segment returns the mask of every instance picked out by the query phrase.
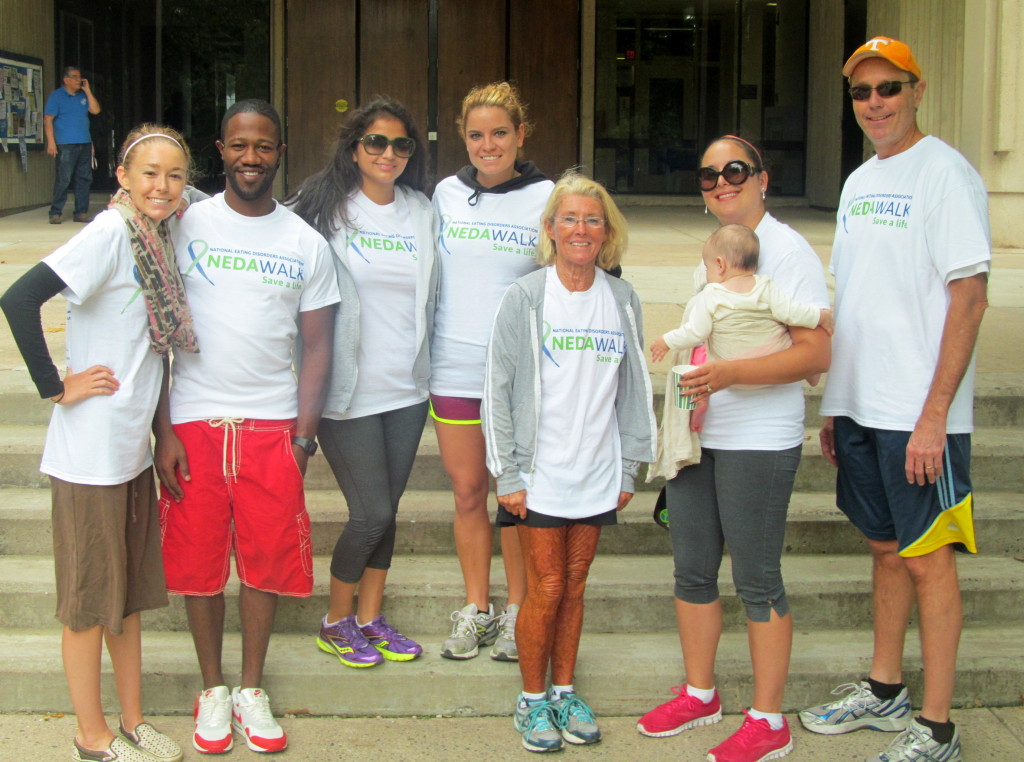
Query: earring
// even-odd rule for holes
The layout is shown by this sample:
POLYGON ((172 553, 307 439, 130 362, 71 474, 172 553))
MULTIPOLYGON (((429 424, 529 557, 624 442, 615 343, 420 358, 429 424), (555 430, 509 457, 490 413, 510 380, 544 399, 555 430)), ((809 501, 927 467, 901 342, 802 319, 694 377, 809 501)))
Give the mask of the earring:
POLYGON ((766 190, 764 189, 762 189, 762 200, 764 201, 766 198, 766 190))
POLYGON ((709 213, 709 211, 707 205, 705 205, 704 213, 705 215, 709 213))

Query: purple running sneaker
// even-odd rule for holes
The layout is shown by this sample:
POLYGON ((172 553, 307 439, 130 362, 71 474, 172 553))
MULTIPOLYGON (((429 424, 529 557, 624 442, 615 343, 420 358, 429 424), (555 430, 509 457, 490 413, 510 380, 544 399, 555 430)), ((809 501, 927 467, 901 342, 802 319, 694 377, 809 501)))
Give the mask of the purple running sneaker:
POLYGON ((388 623, 383 615, 379 615, 368 624, 360 628, 362 633, 370 644, 379 651, 383 658, 392 661, 408 661, 414 659, 422 653, 422 646, 398 632, 393 626, 388 623))
POLYGON ((336 656, 343 665, 355 668, 367 668, 381 663, 384 658, 378 650, 369 643, 357 625, 354 614, 342 619, 334 625, 328 626, 322 621, 317 640, 318 647, 325 652, 336 656))

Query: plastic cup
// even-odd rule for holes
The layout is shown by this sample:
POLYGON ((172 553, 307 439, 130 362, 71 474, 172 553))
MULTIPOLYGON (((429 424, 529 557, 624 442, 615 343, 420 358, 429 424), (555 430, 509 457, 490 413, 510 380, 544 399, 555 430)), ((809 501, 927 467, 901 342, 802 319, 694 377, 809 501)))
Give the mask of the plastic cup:
POLYGON ((680 387, 682 376, 696 369, 696 365, 687 364, 674 366, 672 370, 675 383, 674 386, 674 400, 677 408, 685 410, 694 410, 698 404, 692 397, 685 394, 685 388, 680 387))

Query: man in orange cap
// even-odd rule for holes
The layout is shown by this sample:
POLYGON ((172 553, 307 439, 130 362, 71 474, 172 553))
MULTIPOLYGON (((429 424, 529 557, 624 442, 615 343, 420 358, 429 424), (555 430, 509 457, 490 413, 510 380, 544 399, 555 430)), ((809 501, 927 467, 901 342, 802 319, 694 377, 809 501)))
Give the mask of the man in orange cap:
POLYGON ((841 196, 831 266, 836 282, 836 320, 831 367, 821 407, 825 420, 820 436, 824 457, 838 467, 837 504, 866 537, 873 557, 874 655, 868 679, 836 688, 837 700, 800 712, 801 721, 812 733, 839 734, 865 727, 900 733, 883 753, 870 759, 885 762, 920 760, 961 761, 959 733, 949 718, 962 616, 954 548, 975 552, 969 468, 973 408, 974 348, 984 309, 991 257, 986 190, 978 174, 956 150, 918 128, 917 110, 927 86, 913 53, 904 42, 877 36, 856 50, 844 66, 855 115, 877 154, 849 176, 841 196), (913 719, 908 694, 902 680, 902 657, 909 616, 917 599, 925 684, 921 714, 913 719))

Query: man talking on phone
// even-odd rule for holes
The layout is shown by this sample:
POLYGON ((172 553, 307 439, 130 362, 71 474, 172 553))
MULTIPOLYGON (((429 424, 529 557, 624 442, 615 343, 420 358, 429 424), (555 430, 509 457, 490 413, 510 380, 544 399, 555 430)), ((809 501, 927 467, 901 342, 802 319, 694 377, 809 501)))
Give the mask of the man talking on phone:
POLYGON ((74 191, 74 222, 89 223, 88 206, 92 175, 92 144, 88 114, 99 114, 102 108, 91 90, 88 80, 82 77, 80 69, 75 66, 66 66, 63 73, 63 85, 48 96, 44 112, 44 129, 47 153, 57 158, 57 167, 52 204, 49 213, 49 224, 60 224, 69 189, 74 191))

